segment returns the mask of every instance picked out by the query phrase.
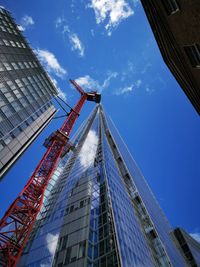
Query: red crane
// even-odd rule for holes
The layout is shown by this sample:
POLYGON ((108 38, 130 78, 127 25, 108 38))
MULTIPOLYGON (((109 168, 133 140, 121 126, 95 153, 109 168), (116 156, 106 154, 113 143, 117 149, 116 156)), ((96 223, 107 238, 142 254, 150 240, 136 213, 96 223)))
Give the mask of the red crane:
POLYGON ((42 205, 45 190, 52 175, 57 165, 59 159, 69 144, 69 136, 83 106, 86 100, 100 103, 101 95, 96 92, 91 92, 87 93, 73 80, 70 81, 80 93, 81 97, 73 109, 69 113, 61 128, 52 134, 51 134, 46 143, 47 150, 24 188, 19 195, 11 205, 0 222, 0 266, 10 267, 14 267, 17 263, 28 239, 34 223, 42 205))

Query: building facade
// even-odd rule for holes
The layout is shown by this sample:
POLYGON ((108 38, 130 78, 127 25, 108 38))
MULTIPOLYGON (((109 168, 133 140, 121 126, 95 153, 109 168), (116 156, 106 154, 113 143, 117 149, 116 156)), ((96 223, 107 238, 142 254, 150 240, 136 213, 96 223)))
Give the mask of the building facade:
POLYGON ((179 228, 174 229, 172 236, 177 247, 179 249, 186 261, 188 266, 191 267, 196 267, 200 266, 200 243, 199 243, 182 229, 178 227, 179 228))
POLYGON ((51 120, 55 112, 55 109, 52 105, 51 100, 52 96, 57 94, 57 91, 33 52, 26 40, 22 35, 10 13, 4 9, 0 7, 0 179, 12 165, 51 120))
POLYGON ((162 55, 165 62, 180 85, 196 110, 200 115, 200 2, 196 0, 141 0, 143 6, 152 30, 162 55))
POLYGON ((166 267, 170 266, 179 267, 186 266, 181 254, 175 246, 170 236, 171 228, 150 189, 131 155, 110 118, 106 116, 101 106, 97 106, 88 119, 80 128, 72 141, 75 147, 62 159, 49 184, 43 206, 32 231, 30 238, 17 266, 22 267, 51 266, 84 267, 110 267, 114 266, 133 267, 166 267))

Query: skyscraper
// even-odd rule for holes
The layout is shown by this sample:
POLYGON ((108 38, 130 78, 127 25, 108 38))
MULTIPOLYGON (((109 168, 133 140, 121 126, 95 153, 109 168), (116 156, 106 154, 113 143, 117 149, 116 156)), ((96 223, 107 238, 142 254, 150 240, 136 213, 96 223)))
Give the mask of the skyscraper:
POLYGON ((62 159, 49 184, 41 211, 35 223, 30 237, 19 262, 18 267, 49 266, 60 266, 80 267, 89 266, 93 267, 108 266, 141 267, 160 266, 164 267, 169 266, 181 267, 185 266, 184 260, 170 237, 171 228, 150 189, 131 155, 110 118, 105 115, 102 107, 98 104, 86 122, 82 125, 73 139, 74 148, 62 159))
POLYGON ((165 62, 180 85, 191 102, 198 113, 200 114, 200 40, 200 2, 196 0, 140 0, 143 6, 152 30, 162 55, 165 62))
POLYGON ((178 227, 173 231, 172 236, 177 247, 180 251, 187 262, 188 266, 192 267, 196 267, 200 266, 200 243, 198 242, 188 234, 182 229, 178 227))
POLYGON ((39 134, 50 121, 55 112, 55 109, 52 105, 51 100, 52 96, 57 94, 57 91, 55 87, 40 64, 37 58, 15 23, 9 12, 2 8, 0 8, 0 178, 12 165, 16 160, 39 134))

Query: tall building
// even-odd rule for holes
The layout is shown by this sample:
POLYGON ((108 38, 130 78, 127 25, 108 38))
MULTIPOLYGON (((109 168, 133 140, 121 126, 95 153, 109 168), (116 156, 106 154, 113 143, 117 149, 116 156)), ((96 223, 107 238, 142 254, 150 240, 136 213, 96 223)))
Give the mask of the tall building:
POLYGON ((40 64, 32 50, 15 23, 9 12, 2 8, 0 8, 0 179, 17 159, 33 141, 50 121, 55 112, 55 108, 52 106, 51 99, 53 95, 57 94, 57 91, 55 87, 40 64))
POLYGON ((198 242, 188 234, 182 229, 178 227, 173 231, 172 236, 178 249, 179 249, 186 261, 188 266, 191 267, 196 267, 200 266, 200 243, 198 242))
POLYGON ((198 113, 200 114, 200 2, 196 0, 141 0, 143 6, 162 55, 165 62, 180 85, 198 113))
POLYGON ((185 262, 170 236, 171 228, 143 176, 110 118, 105 115, 102 107, 98 105, 86 121, 80 128, 73 139, 74 148, 61 160, 57 169, 54 173, 45 194, 46 196, 40 213, 37 218, 27 244, 18 263, 18 267, 48 266, 87 267, 110 267, 114 266, 133 267, 167 267, 171 266, 178 267, 185 267, 185 262))

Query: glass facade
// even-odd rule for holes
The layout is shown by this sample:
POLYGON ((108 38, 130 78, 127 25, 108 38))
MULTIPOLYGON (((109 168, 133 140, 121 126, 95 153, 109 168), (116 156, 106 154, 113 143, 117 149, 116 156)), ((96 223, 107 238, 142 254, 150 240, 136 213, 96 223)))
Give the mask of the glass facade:
POLYGON ((51 119, 56 110, 52 105, 51 100, 52 96, 57 94, 57 90, 49 78, 37 59, 29 45, 18 28, 14 20, 11 16, 9 12, 2 8, 0 8, 0 177, 3 175, 27 147, 32 142, 51 119))
POLYGON ((111 120, 107 118, 101 106, 97 106, 89 118, 81 127, 73 140, 75 148, 62 159, 58 168, 54 174, 50 183, 42 209, 34 226, 31 236, 18 265, 20 267, 52 266, 87 267, 113 267, 121 266, 125 267, 184 266, 184 261, 170 238, 171 228, 138 168, 127 149, 111 120))
POLYGON ((105 164, 105 168, 112 206, 114 219, 115 223, 121 258, 122 263, 123 261, 123 266, 127 267, 132 266, 153 266, 152 260, 149 251, 147 243, 144 237, 134 212, 132 202, 126 190, 114 158, 108 144, 106 136, 104 132, 103 137, 103 148, 105 164))
POLYGON ((172 266, 184 266, 181 258, 179 253, 172 242, 169 234, 172 230, 172 229, 163 212, 160 207, 151 190, 145 180, 142 174, 124 142, 120 136, 119 132, 115 127, 111 119, 107 116, 107 124, 112 134, 112 136, 119 150, 120 155, 124 160, 125 164, 135 188, 137 193, 140 197, 142 203, 152 223, 151 228, 153 224, 154 228, 157 233, 162 244, 162 250, 165 249, 166 253, 170 259, 172 266))
POLYGON ((179 228, 174 229, 172 233, 172 235, 175 244, 182 254, 186 261, 188 266, 190 266, 195 267, 200 266, 200 243, 198 242, 193 238, 186 232, 182 229, 178 227, 179 228))

